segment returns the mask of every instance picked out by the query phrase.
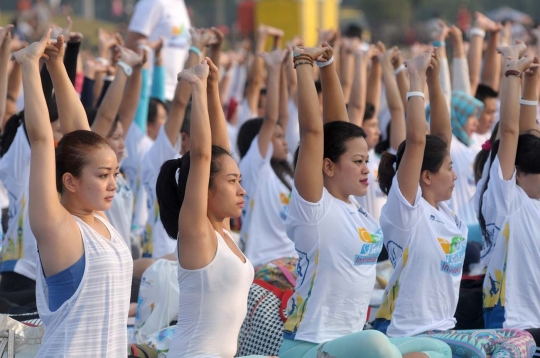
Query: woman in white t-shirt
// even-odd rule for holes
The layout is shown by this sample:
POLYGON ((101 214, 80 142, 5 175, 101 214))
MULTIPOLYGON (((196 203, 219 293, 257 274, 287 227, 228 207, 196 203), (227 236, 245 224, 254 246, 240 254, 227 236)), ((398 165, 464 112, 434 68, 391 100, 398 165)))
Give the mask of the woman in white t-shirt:
POLYGON ((454 316, 457 305, 468 231, 466 226, 451 210, 446 203, 452 196, 456 176, 450 154, 452 135, 450 116, 440 84, 439 76, 440 64, 436 50, 409 61, 407 66, 410 78, 410 88, 407 111, 408 117, 406 141, 401 144, 396 155, 388 153, 383 155, 379 171, 379 182, 382 190, 389 196, 381 217, 381 225, 390 259, 395 269, 388 283, 383 303, 378 312, 374 327, 392 337, 406 337, 433 332, 432 337, 440 339, 449 344, 455 350, 483 356, 490 354, 497 358, 517 351, 522 357, 528 354, 526 345, 520 346, 522 342, 532 343, 531 336, 526 332, 508 331, 498 332, 450 331, 456 324, 454 316), (427 78, 429 88, 432 118, 430 128, 431 135, 426 135, 427 126, 424 111, 424 84, 427 78))
POLYGON ((525 57, 517 60, 526 49, 523 43, 515 46, 501 49, 507 71, 502 84, 500 135, 500 141, 494 143, 486 183, 481 190, 480 205, 480 221, 485 236, 486 246, 490 252, 484 284, 484 316, 487 328, 514 328, 530 330, 539 344, 540 313, 533 298, 540 296, 540 275, 534 268, 540 260, 540 229, 538 224, 540 220, 540 137, 536 129, 537 87, 539 77, 537 60, 532 64, 532 58, 525 57), (520 80, 521 74, 525 74, 522 100, 520 100, 520 80))
POLYGON ((58 356, 67 357, 88 356, 125 356, 127 344, 126 320, 128 315, 132 269, 132 259, 128 248, 115 229, 109 224, 104 211, 109 209, 115 194, 118 165, 114 152, 102 137, 90 131, 84 109, 68 77, 62 62, 64 49, 63 37, 59 35, 57 43, 50 42, 50 28, 41 40, 13 54, 14 58, 22 67, 25 96, 25 119, 28 136, 32 149, 31 155, 28 208, 31 228, 35 235, 39 251, 36 294, 38 311, 46 330, 37 356, 58 356), (75 122, 86 129, 65 134, 58 144, 55 155, 53 135, 48 120, 48 111, 40 80, 39 69, 42 56, 47 60, 47 64, 58 98, 63 98, 58 103, 59 119, 75 122))
POLYGON ((294 243, 299 256, 297 269, 298 275, 295 292, 288 302, 288 318, 285 324, 284 339, 278 356, 285 358, 332 356, 341 357, 401 357, 404 353, 429 352, 431 357, 450 357, 449 346, 434 340, 403 339, 392 342, 377 331, 363 331, 367 316, 369 302, 375 282, 375 265, 383 244, 382 232, 376 220, 360 206, 353 196, 365 196, 368 188, 368 151, 365 132, 359 127, 349 122, 343 94, 333 61, 333 50, 326 43, 320 48, 295 48, 293 52, 298 81, 300 145, 295 157, 294 185, 288 209, 288 216, 285 224, 288 235, 294 243), (315 60, 327 62, 319 62, 323 94, 323 123, 320 118, 317 93, 313 81, 312 66, 315 60))
POLYGON ((219 70, 208 58, 200 64, 179 74, 179 80, 190 84, 192 91, 192 104, 190 137, 191 141, 190 151, 181 158, 165 162, 160 171, 156 188, 163 226, 171 238, 177 239, 177 254, 179 262, 178 275, 180 289, 180 304, 178 322, 169 351, 168 357, 215 357, 232 358, 236 354, 239 331, 247 312, 247 297, 254 275, 253 266, 236 245, 230 235, 230 218, 239 217, 242 212, 245 192, 241 185, 241 175, 237 165, 230 155, 225 118, 221 109, 218 90, 219 70))
POLYGON ((292 186, 292 179, 293 173, 292 166, 288 161, 288 149, 284 131, 287 126, 287 113, 282 110, 287 108, 287 92, 283 69, 283 61, 288 58, 286 51, 275 51, 264 56, 268 72, 267 94, 265 114, 264 118, 251 119, 241 127, 238 139, 238 147, 241 158, 240 167, 243 177, 243 186, 246 191, 246 198, 247 204, 242 213, 242 220, 241 241, 243 245, 243 251, 255 267, 266 264, 274 260, 281 259, 290 261, 297 257, 293 243, 287 236, 284 223, 292 186))

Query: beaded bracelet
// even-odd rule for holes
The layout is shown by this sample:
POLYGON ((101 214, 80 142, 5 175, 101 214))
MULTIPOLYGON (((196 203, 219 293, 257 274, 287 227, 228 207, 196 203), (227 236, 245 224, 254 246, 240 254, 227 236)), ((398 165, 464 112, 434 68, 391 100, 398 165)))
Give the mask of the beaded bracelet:
POLYGON ((300 60, 295 61, 294 64, 294 69, 298 68, 297 67, 297 66, 305 64, 310 64, 313 68, 313 60, 309 61, 309 60, 298 59, 300 60))
POLYGON ((293 62, 297 60, 303 59, 304 60, 313 61, 313 58, 307 54, 301 53, 303 54, 299 54, 293 57, 293 62))

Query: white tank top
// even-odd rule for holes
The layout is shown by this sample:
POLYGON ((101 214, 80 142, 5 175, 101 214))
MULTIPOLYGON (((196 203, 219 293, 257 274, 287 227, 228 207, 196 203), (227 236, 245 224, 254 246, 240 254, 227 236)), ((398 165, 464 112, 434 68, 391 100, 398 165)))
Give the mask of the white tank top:
MULTIPOLYGON (((178 321, 174 338, 169 350, 168 358, 185 358, 208 357, 231 358, 235 356, 237 349, 238 334, 247 312, 247 300, 250 287, 254 277, 254 270, 250 261, 245 258, 245 264, 232 251, 217 231, 217 250, 213 261, 202 269, 194 270, 186 270, 179 266, 178 273, 180 292, 180 301, 178 321)), ((229 237, 231 233, 225 232, 229 237)))
POLYGON ((105 212, 110 223, 118 232, 129 248, 131 248, 131 233, 134 202, 134 196, 125 178, 119 175, 117 178, 117 190, 113 199, 112 204, 109 210, 105 212))
POLYGON ((126 244, 115 229, 99 216, 94 216, 104 224, 112 235, 110 240, 103 237, 87 224, 75 216, 82 236, 85 254, 85 269, 81 282, 74 295, 69 299, 55 312, 49 311, 48 292, 43 270, 37 270, 37 283, 36 292, 38 312, 45 326, 45 331, 38 357, 127 357, 127 331, 126 327, 129 307, 133 264, 130 252, 126 244))

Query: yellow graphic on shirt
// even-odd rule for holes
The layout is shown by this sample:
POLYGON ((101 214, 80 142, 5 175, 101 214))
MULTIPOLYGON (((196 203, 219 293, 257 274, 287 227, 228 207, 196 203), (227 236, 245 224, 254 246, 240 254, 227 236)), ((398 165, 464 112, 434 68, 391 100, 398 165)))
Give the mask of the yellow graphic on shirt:
POLYGON ((486 274, 483 287, 484 304, 484 308, 495 308, 499 302, 503 308, 505 305, 505 287, 506 269, 508 249, 509 233, 509 226, 507 222, 502 232, 505 239, 505 244, 506 244, 504 261, 503 266, 503 270, 494 269, 492 274, 489 270, 486 274))
POLYGON ((149 221, 146 225, 146 228, 143 236, 142 245, 142 257, 152 257, 153 251, 153 228, 156 224, 159 219, 159 206, 156 198, 154 205, 154 211, 153 226, 149 221))
POLYGON ((395 309, 395 302, 397 301, 399 293, 399 278, 388 290, 385 294, 384 300, 377 313, 376 317, 377 319, 381 318, 390 321, 392 318, 393 312, 395 309))
POLYGON ((182 25, 178 26, 173 26, 172 29, 172 35, 174 36, 178 36, 185 32, 185 27, 183 23, 182 25))
POLYGON ((282 205, 288 205, 290 201, 290 195, 288 195, 284 193, 280 193, 280 201, 282 205))
POLYGON ((409 249, 407 246, 403 253, 402 258, 402 266, 405 267, 407 263, 408 259, 409 249))
POLYGON ((364 228, 358 228, 358 233, 361 241, 367 243, 378 243, 380 240, 380 236, 371 234, 364 228))
POLYGON ((23 258, 24 254, 24 239, 23 226, 25 209, 26 205, 26 200, 24 193, 21 199, 20 214, 17 223, 17 229, 14 235, 12 231, 10 236, 6 236, 4 240, 4 246, 2 254, 2 262, 13 260, 18 260, 23 258))
MULTIPOLYGON (((318 266, 319 251, 317 250, 314 260, 315 269, 311 278, 309 289, 307 295, 305 299, 300 295, 298 291, 290 298, 288 306, 288 317, 284 327, 286 335, 293 337, 298 331, 305 314, 308 302, 311 297, 318 266)), ((307 272, 308 264, 303 274, 304 276, 307 272)))

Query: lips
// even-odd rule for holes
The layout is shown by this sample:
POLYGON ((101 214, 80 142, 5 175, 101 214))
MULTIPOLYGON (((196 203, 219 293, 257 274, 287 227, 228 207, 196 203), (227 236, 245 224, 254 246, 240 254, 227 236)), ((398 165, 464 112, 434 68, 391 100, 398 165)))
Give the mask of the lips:
POLYGON ((238 206, 242 208, 244 207, 244 203, 246 202, 243 201, 236 204, 238 205, 238 206))
POLYGON ((111 202, 112 202, 114 198, 114 194, 113 196, 106 197, 105 200, 111 202))
POLYGON ((369 185, 369 181, 367 177, 366 179, 360 180, 361 183, 365 185, 369 185))

